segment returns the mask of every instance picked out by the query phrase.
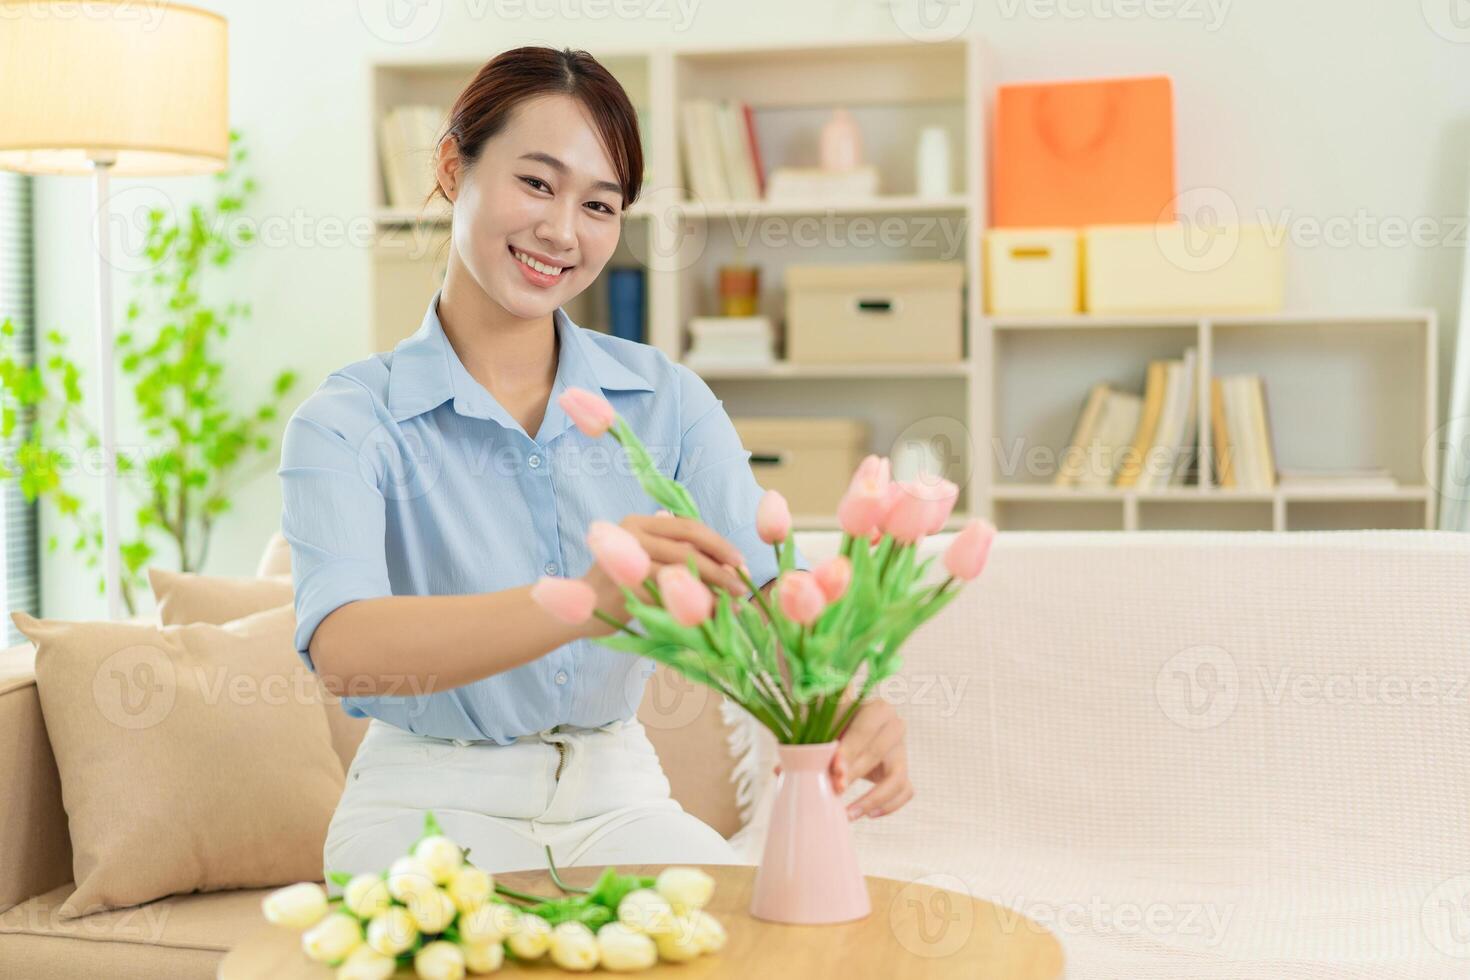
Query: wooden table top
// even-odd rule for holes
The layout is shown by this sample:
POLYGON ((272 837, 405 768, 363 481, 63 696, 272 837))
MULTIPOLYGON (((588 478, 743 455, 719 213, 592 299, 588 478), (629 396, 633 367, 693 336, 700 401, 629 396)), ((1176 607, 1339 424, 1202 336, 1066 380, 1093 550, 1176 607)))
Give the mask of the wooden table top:
MULTIPOLYGON (((756 868, 742 865, 698 865, 717 881, 708 909, 726 929, 729 938, 723 950, 683 963, 662 962, 634 975, 660 979, 767 976, 839 976, 846 980, 901 977, 1006 980, 1054 980, 1062 975, 1063 957, 1058 941, 1045 928, 1015 912, 934 884, 961 884, 942 875, 910 882, 867 876, 872 911, 865 919, 832 925, 786 925, 755 919, 749 913, 756 868)), ((221 980, 331 980, 333 970, 305 958, 297 932, 261 920, 261 928, 224 957, 218 975, 221 980)), ((545 870, 494 874, 496 881, 533 894, 561 896, 545 870)), ((545 957, 526 965, 507 958, 497 977, 522 977, 566 973, 545 957)), ((591 887, 603 870, 602 865, 559 869, 563 880, 577 887, 591 887)), ((657 875, 664 865, 619 865, 618 872, 657 875)), ((408 967, 394 977, 413 977, 408 967)))

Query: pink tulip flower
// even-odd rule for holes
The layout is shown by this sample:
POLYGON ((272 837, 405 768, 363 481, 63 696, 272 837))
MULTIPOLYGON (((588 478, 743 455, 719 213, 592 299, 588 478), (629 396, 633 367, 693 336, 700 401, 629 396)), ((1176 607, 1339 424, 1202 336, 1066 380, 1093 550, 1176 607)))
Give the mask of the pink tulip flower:
POLYGON ((813 571, 813 575, 821 589, 827 603, 835 602, 845 593, 851 581, 852 573, 851 563, 845 555, 837 555, 817 565, 813 571))
POLYGON ((951 481, 941 478, 935 484, 927 486, 926 492, 935 505, 931 517, 931 523, 925 534, 936 534, 940 532, 951 515, 958 499, 958 486, 951 481))
POLYGON ((949 516, 942 498, 934 500, 932 491, 922 484, 911 480, 900 484, 896 498, 883 523, 884 532, 893 536, 897 543, 906 545, 916 543, 929 532, 929 528, 935 524, 935 515, 943 510, 943 517, 949 516))
POLYGON ((635 536, 619 525, 603 520, 594 520, 590 525, 586 540, 598 564, 617 585, 635 589, 647 578, 651 565, 651 559, 635 536))
POLYGON ((985 566, 996 531, 994 525, 983 519, 976 519, 971 521, 953 538, 944 555, 944 564, 950 574, 964 581, 972 580, 979 575, 985 566))
POLYGON ((678 623, 687 627, 697 627, 709 619, 714 610, 715 598, 709 588, 691 574, 687 566, 670 564, 660 568, 656 576, 664 607, 678 623))
POLYGON ((779 608, 787 618, 803 626, 809 625, 819 618, 827 604, 827 599, 815 576, 811 573, 799 569, 790 571, 781 576, 777 587, 779 608))
POLYGON ((558 403, 581 432, 592 438, 598 438, 604 435, 616 420, 616 412, 605 398, 581 388, 569 387, 558 399, 558 403))
POLYGON ((576 625, 586 622, 593 614, 597 601, 597 595, 592 586, 580 579, 573 579, 553 577, 542 577, 530 591, 531 598, 540 606, 558 619, 569 624, 576 625))
POLYGON ((888 458, 870 454, 864 459, 855 472, 847 490, 838 507, 838 519, 841 529, 847 534, 855 538, 867 537, 880 522, 883 514, 890 482, 890 462, 888 458))
POLYGON ((757 534, 764 543, 774 545, 784 541, 790 532, 792 520, 788 504, 783 495, 775 490, 766 490, 759 503, 756 518, 757 534))

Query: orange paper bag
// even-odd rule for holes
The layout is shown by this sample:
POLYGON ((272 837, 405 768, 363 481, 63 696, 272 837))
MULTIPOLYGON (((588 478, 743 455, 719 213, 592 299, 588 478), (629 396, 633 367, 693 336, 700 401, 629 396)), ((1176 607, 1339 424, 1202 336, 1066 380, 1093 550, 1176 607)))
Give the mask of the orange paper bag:
POLYGON ((998 87, 994 129, 994 177, 992 187, 992 224, 997 227, 1062 227, 1095 224, 1150 223, 1173 220, 1175 195, 1171 80, 1164 76, 1003 85, 998 87))

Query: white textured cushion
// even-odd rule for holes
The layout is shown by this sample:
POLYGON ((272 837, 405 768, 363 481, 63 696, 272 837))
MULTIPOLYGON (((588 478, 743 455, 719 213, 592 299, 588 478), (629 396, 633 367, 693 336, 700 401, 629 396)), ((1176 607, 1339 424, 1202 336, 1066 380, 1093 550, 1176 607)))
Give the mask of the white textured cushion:
MULTIPOLYGON (((1002 533, 984 575, 905 645, 902 678, 886 691, 905 719, 915 798, 893 815, 853 823, 865 872, 926 879, 1023 911, 1056 931, 1068 954, 1068 977, 1466 977, 1470 968, 1470 535, 1420 531, 1287 532, 1002 533)), ((742 797, 754 819, 731 840, 748 860, 759 860, 775 756, 771 738, 734 708, 742 797)), ((831 553, 831 544, 802 541, 813 562, 831 553)), ((843 795, 852 800, 870 788, 861 780, 843 795)))

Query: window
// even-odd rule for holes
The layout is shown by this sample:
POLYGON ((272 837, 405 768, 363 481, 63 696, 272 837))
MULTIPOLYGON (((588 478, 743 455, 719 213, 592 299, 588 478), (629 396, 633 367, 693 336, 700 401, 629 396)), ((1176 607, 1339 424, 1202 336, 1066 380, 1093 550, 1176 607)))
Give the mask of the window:
MULTIPOLYGON (((34 306, 33 291, 31 177, 0 170, 0 320, 9 317, 17 327, 20 355, 23 360, 34 358, 34 306)), ((9 612, 20 609, 37 615, 39 587, 37 504, 28 503, 15 479, 0 481, 0 578, 4 579, 5 647, 25 641, 10 619, 9 612)), ((12 458, 15 445, 26 437, 32 415, 29 409, 20 417, 12 440, 0 444, 5 459, 12 458)))

